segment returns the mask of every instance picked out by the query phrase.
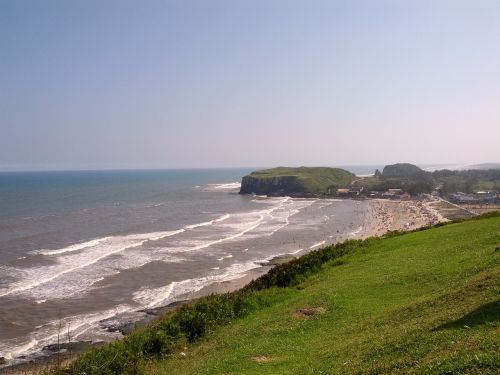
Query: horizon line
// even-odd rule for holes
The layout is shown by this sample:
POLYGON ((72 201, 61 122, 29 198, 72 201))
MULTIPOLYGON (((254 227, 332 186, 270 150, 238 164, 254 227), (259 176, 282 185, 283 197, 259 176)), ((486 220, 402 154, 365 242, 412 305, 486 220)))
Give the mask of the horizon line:
MULTIPOLYGON (((58 172, 102 172, 125 171, 152 171, 185 170, 220 170, 243 169, 264 169, 278 167, 328 167, 335 168, 358 167, 371 167, 384 166, 401 163, 407 163, 409 162, 399 162, 395 163, 381 163, 359 164, 316 165, 299 165, 295 166, 291 165, 259 166, 236 166, 214 167, 121 167, 99 168, 73 168, 75 169, 66 168, 56 169, 58 168, 36 169, 24 168, 16 169, 0 169, 0 173, 25 173, 58 172)), ((500 162, 472 162, 470 163, 409 163, 419 166, 444 166, 465 167, 469 167, 492 164, 500 164, 500 162)))

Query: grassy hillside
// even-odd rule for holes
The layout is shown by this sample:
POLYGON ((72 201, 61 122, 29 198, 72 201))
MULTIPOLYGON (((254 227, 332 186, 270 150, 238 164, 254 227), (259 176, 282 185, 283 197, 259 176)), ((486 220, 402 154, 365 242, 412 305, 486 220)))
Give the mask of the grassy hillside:
POLYGON ((500 284, 500 251, 494 249, 500 245, 500 215, 486 217, 405 234, 390 235, 386 238, 353 241, 319 250, 276 268, 240 292, 204 298, 170 314, 155 326, 136 332, 125 340, 94 350, 75 363, 67 373, 106 374, 119 373, 174 374, 377 374, 381 373, 462 374, 497 374, 500 370, 500 284))
POLYGON ((301 193, 328 194, 329 188, 333 194, 335 188, 343 186, 348 186, 357 177, 353 174, 343 169, 338 168, 318 167, 301 167, 295 168, 280 167, 252 172, 250 175, 243 177, 241 193, 250 193, 254 192, 258 194, 287 193, 301 193))
POLYGON ((421 176, 426 173, 422 169, 415 165, 407 163, 399 163, 391 165, 386 165, 383 170, 382 173, 383 176, 389 178, 412 178, 421 176))
POLYGON ((448 170, 439 170, 432 172, 426 172, 413 165, 400 163, 386 166, 381 174, 357 180, 354 186, 363 186, 366 191, 376 190, 381 191, 391 188, 400 188, 413 194, 426 193, 430 193, 433 189, 438 188, 445 195, 459 191, 469 193, 480 190, 500 190, 500 170, 494 169, 481 170, 479 169, 454 171, 448 170))

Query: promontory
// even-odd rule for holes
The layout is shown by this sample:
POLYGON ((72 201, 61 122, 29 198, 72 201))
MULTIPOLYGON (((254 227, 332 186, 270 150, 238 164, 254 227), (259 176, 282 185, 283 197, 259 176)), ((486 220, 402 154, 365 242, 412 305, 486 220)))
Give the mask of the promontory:
POLYGON ((255 171, 250 174, 243 177, 240 194, 252 194, 274 196, 280 196, 284 195, 297 196, 327 195, 334 194, 337 188, 349 185, 357 178, 354 174, 346 170, 338 168, 320 167, 299 167, 295 168, 285 167, 278 167, 276 168, 255 171))

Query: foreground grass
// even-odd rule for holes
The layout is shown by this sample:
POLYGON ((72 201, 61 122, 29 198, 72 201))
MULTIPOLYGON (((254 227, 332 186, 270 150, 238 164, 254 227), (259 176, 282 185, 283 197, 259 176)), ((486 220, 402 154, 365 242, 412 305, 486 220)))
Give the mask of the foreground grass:
POLYGON ((500 369, 500 301, 500 251, 494 251, 500 244, 500 218, 497 214, 489 217, 381 239, 354 241, 320 250, 276 269, 238 293, 205 298, 167 316, 155 326, 137 332, 126 339, 90 352, 64 372, 94 374, 132 373, 161 374, 348 374, 407 373, 499 374, 500 369), (318 314, 310 317, 296 313, 301 308, 317 308, 318 314))

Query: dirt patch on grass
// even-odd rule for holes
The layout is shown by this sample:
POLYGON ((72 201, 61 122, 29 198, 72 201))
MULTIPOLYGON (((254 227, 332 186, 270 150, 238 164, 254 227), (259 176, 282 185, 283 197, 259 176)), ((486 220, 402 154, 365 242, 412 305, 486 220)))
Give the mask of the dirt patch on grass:
POLYGON ((327 310, 321 307, 316 307, 314 308, 302 308, 298 309, 294 312, 293 316, 297 318, 309 318, 322 314, 327 310))
POLYGON ((276 360, 277 359, 273 357, 263 356, 255 356, 250 359, 254 362, 260 363, 269 362, 276 360))

